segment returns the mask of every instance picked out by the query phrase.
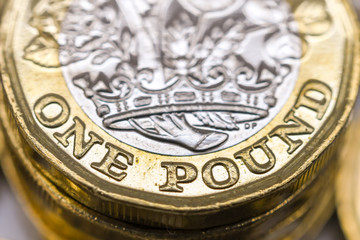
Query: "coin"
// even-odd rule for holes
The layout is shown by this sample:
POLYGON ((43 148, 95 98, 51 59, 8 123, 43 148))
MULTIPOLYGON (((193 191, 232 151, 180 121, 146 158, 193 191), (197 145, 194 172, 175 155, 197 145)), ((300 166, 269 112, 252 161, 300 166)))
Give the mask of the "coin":
POLYGON ((315 233, 319 230, 333 209, 332 198, 333 189, 331 184, 336 166, 335 161, 331 161, 331 165, 326 167, 312 184, 304 188, 300 192, 284 202, 280 209, 274 209, 263 216, 259 216, 246 222, 204 230, 191 230, 187 231, 179 230, 168 230, 152 229, 135 225, 130 225, 107 217, 87 208, 70 198, 51 183, 33 166, 31 162, 40 160, 38 155, 32 152, 20 135, 16 133, 17 129, 11 126, 12 121, 7 116, 4 105, 0 104, 2 111, 0 111, 2 122, 7 131, 9 140, 15 152, 13 159, 9 158, 4 159, 4 168, 9 180, 17 191, 28 210, 32 213, 40 230, 47 236, 54 236, 50 239, 110 239, 114 238, 129 239, 226 239, 232 237, 246 237, 246 239, 301 239, 309 239, 309 236, 313 236, 309 228, 315 228, 315 233), (316 194, 316 198, 309 198, 316 194), (314 221, 318 224, 313 225, 314 221))
POLYGON ((337 209, 341 225, 348 240, 357 239, 360 237, 360 231, 359 210, 360 204, 358 196, 359 196, 359 173, 360 169, 359 162, 360 153, 358 149, 358 145, 360 137, 358 114, 355 121, 354 121, 349 129, 346 139, 346 143, 342 153, 339 172, 336 184, 336 189, 337 209))
POLYGON ((279 206, 304 185, 310 182, 330 160, 338 144, 337 140, 348 118, 357 94, 358 78, 358 42, 355 18, 346 1, 327 0, 277 1, 273 0, 231 1, 225 6, 212 1, 209 5, 189 0, 138 1, 134 2, 128 0, 80 1, 29 1, 11 0, 4 16, 11 23, 2 25, 2 64, 5 68, 3 83, 9 107, 24 138, 41 156, 42 161, 37 162, 38 169, 57 186, 76 200, 96 211, 123 221, 150 226, 180 229, 202 229, 232 224, 262 215, 279 206))
MULTIPOLYGON (((324 222, 317 214, 320 212, 322 217, 323 206, 327 212, 334 206, 325 204, 332 198, 322 192, 318 192, 317 204, 313 206, 306 204, 292 215, 269 229, 260 227, 265 225, 261 224, 254 229, 245 228, 242 224, 224 227, 207 231, 175 231, 152 229, 117 222, 90 210, 82 206, 77 202, 64 195, 51 185, 47 185, 47 190, 43 190, 42 198, 36 193, 35 189, 40 187, 29 186, 35 180, 30 180, 35 176, 37 183, 48 183, 45 178, 40 178, 41 174, 35 172, 30 176, 25 173, 19 165, 14 164, 11 160, 7 159, 4 164, 5 168, 10 174, 9 178, 17 187, 18 192, 24 197, 26 204, 33 212, 34 219, 38 219, 40 227, 45 236, 49 236, 49 232, 55 236, 50 239, 109 239, 113 238, 130 239, 229 239, 229 237, 246 237, 246 239, 262 239, 298 239, 308 233, 309 222, 317 221, 321 220, 321 224, 310 226, 318 231, 324 222), (259 232, 258 229, 262 229, 262 233, 259 232)), ((309 239, 307 236, 302 239, 309 239)), ((323 186, 325 182, 321 182, 323 186)))
MULTIPOLYGON (((5 143, 5 140, 3 134, 3 132, 2 132, 0 127, 0 155, 1 157, 5 155, 6 151, 5 153, 5 145, 4 147, 5 143)), ((1 165, 0 163, 0 167, 1 169, 1 165)))
POLYGON ((312 182, 304 185, 295 193, 277 207, 266 213, 255 218, 238 223, 213 229, 206 229, 194 231, 174 230, 163 230, 147 228, 116 221, 87 208, 70 198, 56 187, 31 164, 44 161, 27 143, 19 132, 4 101, 2 94, 0 92, 0 118, 3 126, 6 131, 8 147, 13 150, 13 155, 3 159, 5 172, 9 181, 17 192, 23 205, 30 214, 44 236, 52 236, 51 239, 88 239, 97 238, 102 239, 106 238, 147 239, 214 239, 244 236, 248 239, 280 239, 285 238, 298 239, 303 238, 308 239, 320 230, 323 222, 327 219, 333 208, 331 195, 333 191, 332 184, 336 161, 329 161, 330 165, 324 167, 312 182), (311 225, 315 220, 317 225, 311 225), (78 226, 75 230, 73 226, 78 226), (310 197, 316 195, 317 197, 310 197))

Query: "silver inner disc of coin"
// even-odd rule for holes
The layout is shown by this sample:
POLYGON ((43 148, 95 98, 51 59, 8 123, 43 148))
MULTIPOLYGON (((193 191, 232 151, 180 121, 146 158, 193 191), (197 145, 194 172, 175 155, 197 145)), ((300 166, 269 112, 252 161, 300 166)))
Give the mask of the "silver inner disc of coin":
POLYGON ((71 92, 78 103, 85 112, 95 123, 120 141, 140 149, 159 154, 180 156, 209 153, 233 146, 249 138, 267 125, 283 107, 293 90, 299 72, 301 53, 301 40, 298 35, 298 27, 293 17, 288 3, 284 0, 78 0, 72 2, 59 35, 60 60, 64 77, 71 92))

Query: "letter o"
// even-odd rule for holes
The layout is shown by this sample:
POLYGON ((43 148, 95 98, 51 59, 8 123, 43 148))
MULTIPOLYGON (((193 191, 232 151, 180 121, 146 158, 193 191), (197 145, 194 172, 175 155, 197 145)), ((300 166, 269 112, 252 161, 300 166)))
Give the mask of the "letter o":
POLYGON ((239 170, 236 164, 233 160, 225 158, 218 158, 220 159, 215 159, 210 161, 205 164, 202 170, 202 175, 204 183, 209 187, 215 189, 225 189, 230 187, 237 183, 240 177, 239 170), (217 166, 220 166, 224 168, 227 172, 228 173, 228 177, 226 180, 222 181, 217 181, 214 176, 213 173, 213 168, 217 166))
POLYGON ((44 126, 50 128, 55 128, 60 126, 64 124, 69 119, 70 113, 70 108, 68 104, 63 97, 60 96, 55 94, 49 94, 42 97, 35 103, 34 110, 35 115, 38 121, 44 126), (61 113, 54 117, 49 117, 44 114, 43 110, 50 104, 56 104, 60 106, 61 108, 61 113))

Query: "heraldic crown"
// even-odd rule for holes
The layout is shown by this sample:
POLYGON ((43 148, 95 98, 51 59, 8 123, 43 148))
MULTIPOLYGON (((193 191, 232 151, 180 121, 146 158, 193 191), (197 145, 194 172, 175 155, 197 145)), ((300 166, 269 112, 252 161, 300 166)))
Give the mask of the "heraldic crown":
POLYGON ((185 113, 201 111, 230 112, 248 114, 252 115, 256 118, 260 119, 268 116, 268 110, 276 104, 275 93, 279 83, 281 82, 275 70, 262 63, 258 75, 252 76, 253 80, 247 78, 250 70, 250 66, 242 66, 238 68, 236 78, 230 78, 231 71, 223 65, 215 66, 205 73, 199 69, 192 70, 199 72, 188 73, 184 74, 176 73, 162 83, 155 82, 153 69, 145 69, 140 72, 137 79, 132 79, 126 74, 115 75, 110 78, 101 72, 93 81, 88 72, 76 76, 73 80, 75 85, 79 86, 83 89, 86 96, 93 101, 97 108, 97 114, 104 119, 104 124, 110 127, 112 122, 126 120, 133 118, 145 117, 151 115, 166 113, 185 113), (117 111, 112 112, 113 108, 117 111))

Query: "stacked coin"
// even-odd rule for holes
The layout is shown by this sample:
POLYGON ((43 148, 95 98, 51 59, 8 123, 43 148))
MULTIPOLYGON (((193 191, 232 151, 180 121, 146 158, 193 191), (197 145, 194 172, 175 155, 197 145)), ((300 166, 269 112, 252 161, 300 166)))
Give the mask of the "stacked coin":
POLYGON ((346 140, 346 146, 343 150, 340 164, 338 177, 336 183, 336 194, 338 213, 346 238, 350 240, 359 239, 360 235, 359 206, 360 202, 358 197, 359 195, 359 173, 360 169, 359 164, 359 158, 360 154, 358 148, 360 134, 359 129, 359 121, 357 117, 357 121, 353 123, 351 127, 352 131, 348 132, 346 140))
POLYGON ((39 0, 9 0, 3 14, 1 28, 1 64, 4 95, 1 99, 1 118, 13 156, 3 160, 4 172, 42 232, 50 239, 307 239, 315 236, 333 210, 333 183, 336 166, 336 151, 357 95, 359 72, 359 47, 355 15, 346 1, 330 0, 302 0, 298 1, 272 0, 157 0, 39 0))
MULTIPOLYGON (((358 99, 355 109, 354 120, 350 126, 345 139, 345 147, 342 148, 340 161, 339 164, 339 168, 336 181, 336 196, 337 210, 342 228, 347 240, 360 239, 360 215, 359 210, 360 204, 359 197, 359 174, 360 170, 359 161, 360 154, 358 146, 360 138, 360 103, 358 99)), ((358 17, 360 16, 360 3, 353 0, 358 17)))

